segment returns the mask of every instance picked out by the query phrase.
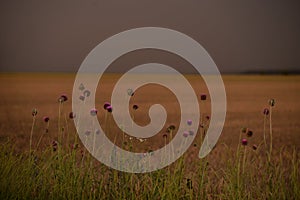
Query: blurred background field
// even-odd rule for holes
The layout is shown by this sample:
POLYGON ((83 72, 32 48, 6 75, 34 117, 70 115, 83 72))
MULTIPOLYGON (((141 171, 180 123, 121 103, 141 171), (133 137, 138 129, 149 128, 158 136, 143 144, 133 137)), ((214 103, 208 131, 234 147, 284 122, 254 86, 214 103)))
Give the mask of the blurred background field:
MULTIPOLYGON (((223 78, 227 95, 227 113, 225 125, 219 143, 225 143, 228 145, 235 144, 241 127, 248 127, 254 132, 253 143, 261 140, 262 136, 263 116, 262 111, 267 105, 268 99, 273 98, 276 100, 273 117, 274 135, 274 146, 279 147, 283 145, 292 145, 299 146, 300 142, 300 105, 298 100, 300 99, 300 76, 258 75, 225 75, 223 78)), ((49 135, 55 135, 58 110, 58 98, 60 94, 64 93, 68 95, 69 99, 64 108, 65 113, 71 112, 71 102, 73 85, 75 74, 27 73, 10 73, 6 74, 2 73, 0 77, 2 88, 0 103, 0 141, 4 142, 9 138, 15 142, 17 149, 26 150, 32 121, 31 111, 34 107, 38 109, 37 124, 37 128, 42 129, 46 126, 42 119, 44 115, 50 117, 49 135)), ((151 104, 157 103, 161 103, 166 107, 169 117, 166 125, 179 123, 178 118, 178 104, 174 95, 164 88, 160 88, 156 86, 149 86, 144 88, 140 88, 132 98, 130 103, 139 105, 139 110, 135 110, 135 116, 136 122, 142 125, 148 123, 148 109, 151 104)), ((115 82, 120 76, 117 74, 108 74, 102 78, 96 94, 96 107, 100 112, 99 119, 101 124, 101 113, 105 113, 102 107, 104 102, 110 101, 110 95, 115 82)), ((190 82, 199 98, 200 94, 204 93, 208 94, 207 89, 203 81, 200 76, 192 75, 185 75, 190 82)), ((210 115, 210 104, 209 97, 205 106, 200 108, 203 115, 210 115)), ((73 128, 71 120, 69 126, 73 128)), ((35 131, 38 135, 42 131, 35 131)))

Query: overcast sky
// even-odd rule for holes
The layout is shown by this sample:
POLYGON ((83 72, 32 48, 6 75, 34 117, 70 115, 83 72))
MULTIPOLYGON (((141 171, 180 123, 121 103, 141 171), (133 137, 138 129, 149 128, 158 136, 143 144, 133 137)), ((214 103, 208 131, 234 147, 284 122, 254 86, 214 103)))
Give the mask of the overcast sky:
MULTIPOLYGON (((300 70, 300 1, 284 0, 237 0, 217 1, 209 0, 205 1, 195 0, 186 1, 182 0, 121 0, 117 1, 81 0, 51 0, 47 1, 35 0, 18 1, 14 0, 0 0, 0 71, 71 71, 76 72, 87 55, 94 47, 107 38, 122 31, 133 28, 150 26, 170 28, 185 33, 197 41, 206 49, 222 72, 264 71, 278 71, 300 70)), ((147 50, 118 59, 118 67, 148 61, 147 50)), ((152 56, 151 62, 167 60, 166 63, 178 63, 174 57, 154 52, 149 52, 152 56)))

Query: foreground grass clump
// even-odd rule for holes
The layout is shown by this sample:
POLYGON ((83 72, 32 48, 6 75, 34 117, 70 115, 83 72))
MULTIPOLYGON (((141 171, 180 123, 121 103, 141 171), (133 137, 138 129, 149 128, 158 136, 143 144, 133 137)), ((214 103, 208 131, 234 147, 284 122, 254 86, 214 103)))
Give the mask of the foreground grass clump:
MULTIPOLYGON (((63 120, 63 104, 68 98, 63 94, 59 100, 59 113, 57 142, 56 139, 46 147, 38 151, 42 138, 38 139, 37 145, 33 146, 32 137, 36 120, 37 110, 33 110, 32 114, 33 118, 32 129, 30 135, 29 152, 17 153, 10 141, 0 146, 0 199, 300 199, 300 169, 299 152, 296 148, 276 148, 272 146, 272 130, 271 115, 274 102, 270 102, 270 107, 263 111, 264 131, 264 140, 259 144, 251 144, 252 130, 243 127, 240 132, 240 137, 236 140, 238 144, 235 149, 226 145, 218 145, 215 150, 221 148, 221 153, 216 157, 210 157, 200 160, 196 157, 192 157, 187 153, 170 166, 152 173, 138 174, 125 173, 110 169, 93 159, 88 152, 81 147, 76 137, 72 140, 68 137, 63 138, 62 131, 66 132, 63 120), (270 125, 268 129, 266 124, 270 125)), ((44 117, 47 132, 49 125, 49 117, 44 117)), ((196 145, 201 145, 202 136, 199 140, 196 145)), ((97 110, 93 110, 93 114, 97 115, 97 110)), ((69 117, 74 118, 73 112, 69 117)), ((204 127, 201 132, 206 132, 204 127)))

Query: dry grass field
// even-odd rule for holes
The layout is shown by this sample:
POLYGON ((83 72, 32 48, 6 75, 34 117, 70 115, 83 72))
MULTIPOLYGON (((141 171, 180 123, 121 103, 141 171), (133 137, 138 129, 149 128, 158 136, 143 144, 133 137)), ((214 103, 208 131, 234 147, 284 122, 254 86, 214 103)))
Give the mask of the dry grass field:
MULTIPOLYGON (((223 78, 225 85, 227 96, 227 113, 225 125, 219 143, 225 143, 230 146, 236 144, 236 138, 238 138, 240 128, 245 127, 252 129, 254 133, 253 142, 257 142, 262 139, 263 116, 262 112, 265 107, 268 107, 268 100, 273 97, 276 101, 273 117, 274 146, 278 148, 283 145, 291 146, 289 145, 299 146, 300 142, 300 105, 298 101, 300 98, 300 76, 291 76, 225 75, 223 78)), ((0 101, 0 141, 3 143, 9 138, 14 141, 18 149, 27 150, 30 130, 32 121, 31 111, 34 107, 38 109, 37 128, 42 129, 46 126, 42 120, 43 116, 50 116, 49 136, 55 136, 57 115, 58 115, 58 96, 63 93, 68 94, 69 100, 65 105, 64 111, 67 113, 71 111, 71 99, 74 79, 76 75, 70 74, 29 74, 21 73, 19 74, 0 74, 0 80, 2 87, 2 93, 0 101)), ((139 105, 139 109, 135 111, 136 123, 143 125, 149 122, 147 113, 150 105, 156 103, 160 103, 165 106, 169 114, 166 126, 178 123, 178 104, 174 95, 167 90, 156 86, 140 88, 132 98, 131 103, 139 105)), ((102 104, 110 100, 110 96, 114 83, 118 79, 119 75, 106 75, 102 80, 101 85, 97 91, 96 106, 102 114, 102 104)), ((208 93, 205 85, 199 76, 189 75, 187 76, 199 97, 200 93, 208 93)), ((205 115, 210 113, 210 104, 209 101, 201 108, 201 112, 205 115)), ((41 133, 37 129, 36 136, 41 133)), ((99 121, 103 117, 100 113, 99 121)), ((72 128, 72 121, 70 125, 72 128)))
MULTIPOLYGON (((271 75, 223 75, 227 98, 227 115, 222 134, 215 148, 206 158, 212 167, 207 174, 214 173, 214 177, 205 189, 206 193, 188 194, 183 198, 192 199, 201 196, 206 198, 229 199, 234 198, 238 199, 242 198, 242 191, 251 190, 244 187, 240 189, 231 188, 231 182, 226 184, 227 176, 234 174, 227 162, 235 156, 236 147, 240 144, 239 137, 241 128, 247 128, 253 131, 253 136, 248 139, 249 151, 253 145, 261 145, 264 140, 264 117, 263 112, 264 108, 269 108, 268 99, 275 99, 275 105, 272 109, 273 145, 273 159, 281 163, 284 151, 291 152, 285 156, 291 155, 294 149, 295 156, 299 156, 300 134, 300 105, 298 101, 300 97, 300 76, 292 75, 283 76, 271 75), (213 191, 217 191, 219 196, 214 196, 213 191), (220 179, 218 173, 226 175, 220 179), (236 197, 232 192, 239 192, 236 197), (216 183, 218 187, 214 188, 216 183)), ((29 152, 29 143, 32 124, 32 109, 36 108, 38 112, 33 132, 33 139, 32 144, 36 148, 38 142, 42 136, 38 151, 51 147, 53 141, 58 139, 58 99, 61 94, 66 94, 69 100, 63 104, 63 125, 64 129, 63 136, 68 146, 73 144, 75 132, 73 121, 68 117, 71 110, 71 104, 73 84, 75 78, 75 74, 54 74, 50 73, 40 74, 13 73, 0 75, 0 83, 2 87, 0 102, 0 144, 9 143, 13 145, 16 153, 29 152), (49 128, 43 120, 44 115, 50 117, 49 128)), ((164 128, 156 135, 142 143, 134 138, 132 151, 148 152, 163 147, 165 143, 163 136, 169 126, 174 124, 176 128, 180 122, 179 105, 174 95, 168 89, 155 85, 148 85, 138 89, 130 101, 130 112, 134 117, 136 123, 142 125, 149 123, 148 111, 150 106, 155 103, 160 103, 166 108, 168 115, 167 121, 164 128), (132 105, 139 105, 137 110, 132 109, 132 105)), ((106 74, 100 81, 96 95, 96 107, 98 111, 98 119, 104 127, 104 117, 105 111, 103 107, 104 102, 109 101, 111 92, 120 75, 116 74, 106 74)), ((200 100, 200 94, 209 93, 201 77, 194 75, 186 75, 197 95, 202 116, 210 116, 210 97, 204 102, 200 100)), ((271 195, 274 188, 268 186, 270 192, 262 195, 252 180, 251 193, 245 195, 245 199, 277 197, 299 189, 299 184, 294 184, 292 189, 286 193, 283 189, 279 194, 271 195)), ((204 133, 199 129, 194 143, 186 153, 187 163, 196 162, 190 169, 197 170, 197 156, 199 151, 199 135, 204 133)), ((111 135, 107 135, 111 140, 117 139, 116 144, 121 147, 125 138, 110 117, 111 135)), ((283 165, 287 167, 279 177, 283 178, 279 183, 285 183, 284 173, 291 174, 295 173, 291 179, 299 180, 299 172, 291 172, 288 163, 278 165, 280 170, 283 165)), ((158 198, 145 193, 137 193, 131 199, 150 198, 158 198)), ((166 195, 163 199, 173 197, 163 189, 160 194, 166 195)), ((258 154, 265 155, 261 150, 249 155, 249 159, 258 154)), ((125 198, 126 194, 120 193, 117 198, 125 198)), ((256 171, 250 167, 249 172, 250 176, 256 171)), ((105 193, 107 199, 112 198, 111 194, 105 193)), ((258 161, 258 166, 262 163, 264 159, 258 161)), ((76 197, 67 195, 70 199, 76 197)), ((255 173, 252 177, 260 176, 255 173)), ((299 166, 294 162, 292 166, 299 166)), ((269 135, 266 140, 270 140, 269 135)))

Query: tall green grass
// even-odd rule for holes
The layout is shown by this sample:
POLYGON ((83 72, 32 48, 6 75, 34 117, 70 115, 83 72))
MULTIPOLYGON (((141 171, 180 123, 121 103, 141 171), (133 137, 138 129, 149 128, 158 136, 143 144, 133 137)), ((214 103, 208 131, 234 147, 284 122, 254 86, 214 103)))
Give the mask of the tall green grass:
MULTIPOLYGON (((251 146, 242 144, 241 139, 246 132, 241 131, 241 136, 235 140, 238 144, 236 150, 224 145, 219 144, 224 149, 215 162, 223 163, 220 167, 214 166, 205 159, 195 159, 191 162, 187 162, 188 155, 186 154, 170 166, 160 170, 144 174, 136 174, 120 172, 107 167, 93 159, 90 154, 75 145, 70 147, 71 139, 62 137, 63 125, 63 106, 60 102, 59 108, 58 137, 57 145, 50 145, 46 148, 39 150, 32 146, 32 134, 34 130, 35 116, 33 116, 33 124, 31 132, 29 152, 17 153, 11 141, 0 145, 0 199, 300 199, 300 190, 299 153, 296 147, 292 149, 285 147, 280 148, 272 147, 272 132, 271 115, 264 115, 265 124, 270 123, 269 133, 263 126, 265 138, 255 151, 251 146)), ((74 138, 75 143, 78 138, 74 138)))

